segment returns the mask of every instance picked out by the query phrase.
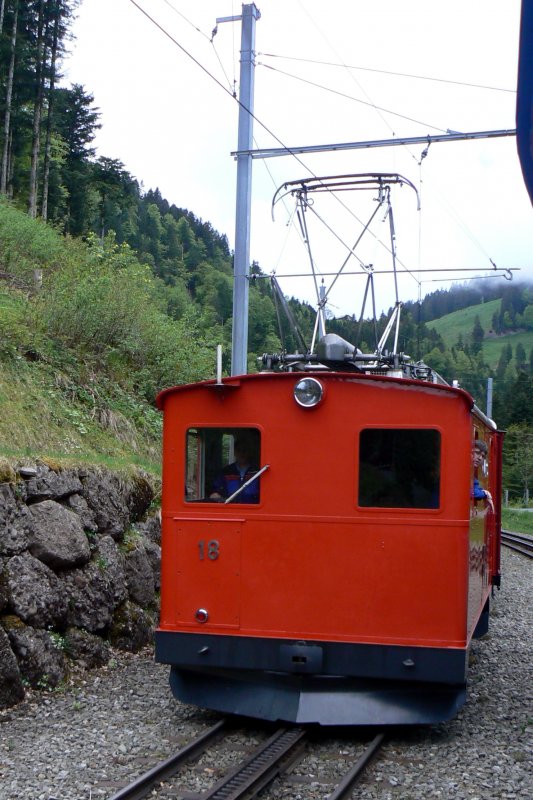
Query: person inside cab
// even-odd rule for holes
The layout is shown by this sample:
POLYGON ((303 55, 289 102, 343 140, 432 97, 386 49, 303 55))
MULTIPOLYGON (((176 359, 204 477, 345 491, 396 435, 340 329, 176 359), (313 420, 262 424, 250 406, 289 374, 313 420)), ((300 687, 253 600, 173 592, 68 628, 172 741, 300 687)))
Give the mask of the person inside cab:
POLYGON ((236 503, 259 503, 259 479, 251 480, 258 471, 257 461, 252 442, 243 437, 236 439, 234 447, 235 460, 225 466, 213 482, 210 499, 217 501, 223 501, 230 497, 242 487, 244 487, 235 498, 236 503))

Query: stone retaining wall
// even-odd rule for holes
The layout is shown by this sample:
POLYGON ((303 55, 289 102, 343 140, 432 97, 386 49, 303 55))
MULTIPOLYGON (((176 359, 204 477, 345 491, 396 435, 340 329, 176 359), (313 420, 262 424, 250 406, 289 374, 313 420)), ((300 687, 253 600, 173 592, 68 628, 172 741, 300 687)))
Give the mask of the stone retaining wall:
POLYGON ((160 523, 158 515, 149 511, 155 492, 146 475, 139 473, 126 477, 99 468, 64 468, 39 462, 34 465, 21 467, 0 485, 0 708, 11 706, 24 698, 25 687, 55 687, 66 678, 73 662, 87 669, 105 664, 111 656, 111 646, 135 652, 150 641, 157 614, 160 566, 160 523))

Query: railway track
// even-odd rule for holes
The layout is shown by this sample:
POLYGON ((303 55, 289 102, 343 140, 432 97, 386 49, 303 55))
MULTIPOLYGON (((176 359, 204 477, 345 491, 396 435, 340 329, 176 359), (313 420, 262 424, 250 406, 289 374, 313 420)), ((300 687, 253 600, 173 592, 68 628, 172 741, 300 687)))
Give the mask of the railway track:
MULTIPOLYGON (((172 790, 172 798, 192 800, 250 800, 255 797, 277 778, 282 779, 296 764, 304 759, 307 749, 311 747, 311 734, 309 730, 297 727, 281 727, 210 788, 203 792, 195 793, 178 788, 172 790)), ((149 795, 157 799, 159 787, 167 791, 166 783, 173 780, 189 763, 198 759, 233 731, 227 720, 222 720, 199 736, 168 759, 147 771, 130 784, 111 796, 108 800, 141 800, 149 795)), ((369 744, 363 746, 363 751, 350 768, 331 787, 326 800, 346 800, 350 795, 354 785, 370 761, 380 748, 385 738, 385 733, 378 733, 369 744)))
POLYGON ((502 530, 501 535, 503 545, 530 558, 533 558, 533 537, 523 534, 502 530))

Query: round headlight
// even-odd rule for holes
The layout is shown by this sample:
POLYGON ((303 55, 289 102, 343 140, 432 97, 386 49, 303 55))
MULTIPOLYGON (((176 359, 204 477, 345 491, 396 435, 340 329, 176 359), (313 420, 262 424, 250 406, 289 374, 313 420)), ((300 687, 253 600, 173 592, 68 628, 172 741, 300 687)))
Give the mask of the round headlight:
POLYGON ((314 407, 320 403, 323 398, 324 392, 322 384, 315 378, 306 377, 298 381, 294 388, 294 398, 299 405, 306 408, 314 407))

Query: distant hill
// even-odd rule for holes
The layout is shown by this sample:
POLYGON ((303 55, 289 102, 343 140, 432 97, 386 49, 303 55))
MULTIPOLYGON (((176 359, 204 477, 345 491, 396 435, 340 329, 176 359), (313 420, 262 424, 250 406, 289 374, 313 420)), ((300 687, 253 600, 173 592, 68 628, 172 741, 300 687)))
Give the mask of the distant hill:
POLYGON ((511 345, 514 354, 516 346, 520 343, 524 348, 528 357, 533 347, 533 331, 519 332, 511 333, 492 338, 485 338, 483 342, 483 354, 484 360, 491 369, 496 369, 499 360, 504 347, 511 345))
POLYGON ((501 304, 501 298, 491 301, 461 309, 450 313, 435 320, 426 322, 427 326, 437 331, 448 348, 455 346, 460 334, 465 341, 470 335, 474 327, 476 315, 479 317, 480 323, 485 332, 485 337, 491 329, 493 316, 495 312, 499 312, 501 304))
POLYGON ((438 319, 426 322, 427 327, 435 331, 441 336, 446 347, 450 348, 457 345, 460 338, 464 344, 470 341, 477 316, 484 332, 482 346, 483 360, 492 370, 496 369, 501 355, 504 348, 510 345, 514 354, 518 343, 523 346, 528 357, 533 347, 533 331, 520 328, 506 332, 496 333, 493 329, 493 323, 494 315, 500 313, 502 299, 499 298, 458 310, 445 315, 438 319))

